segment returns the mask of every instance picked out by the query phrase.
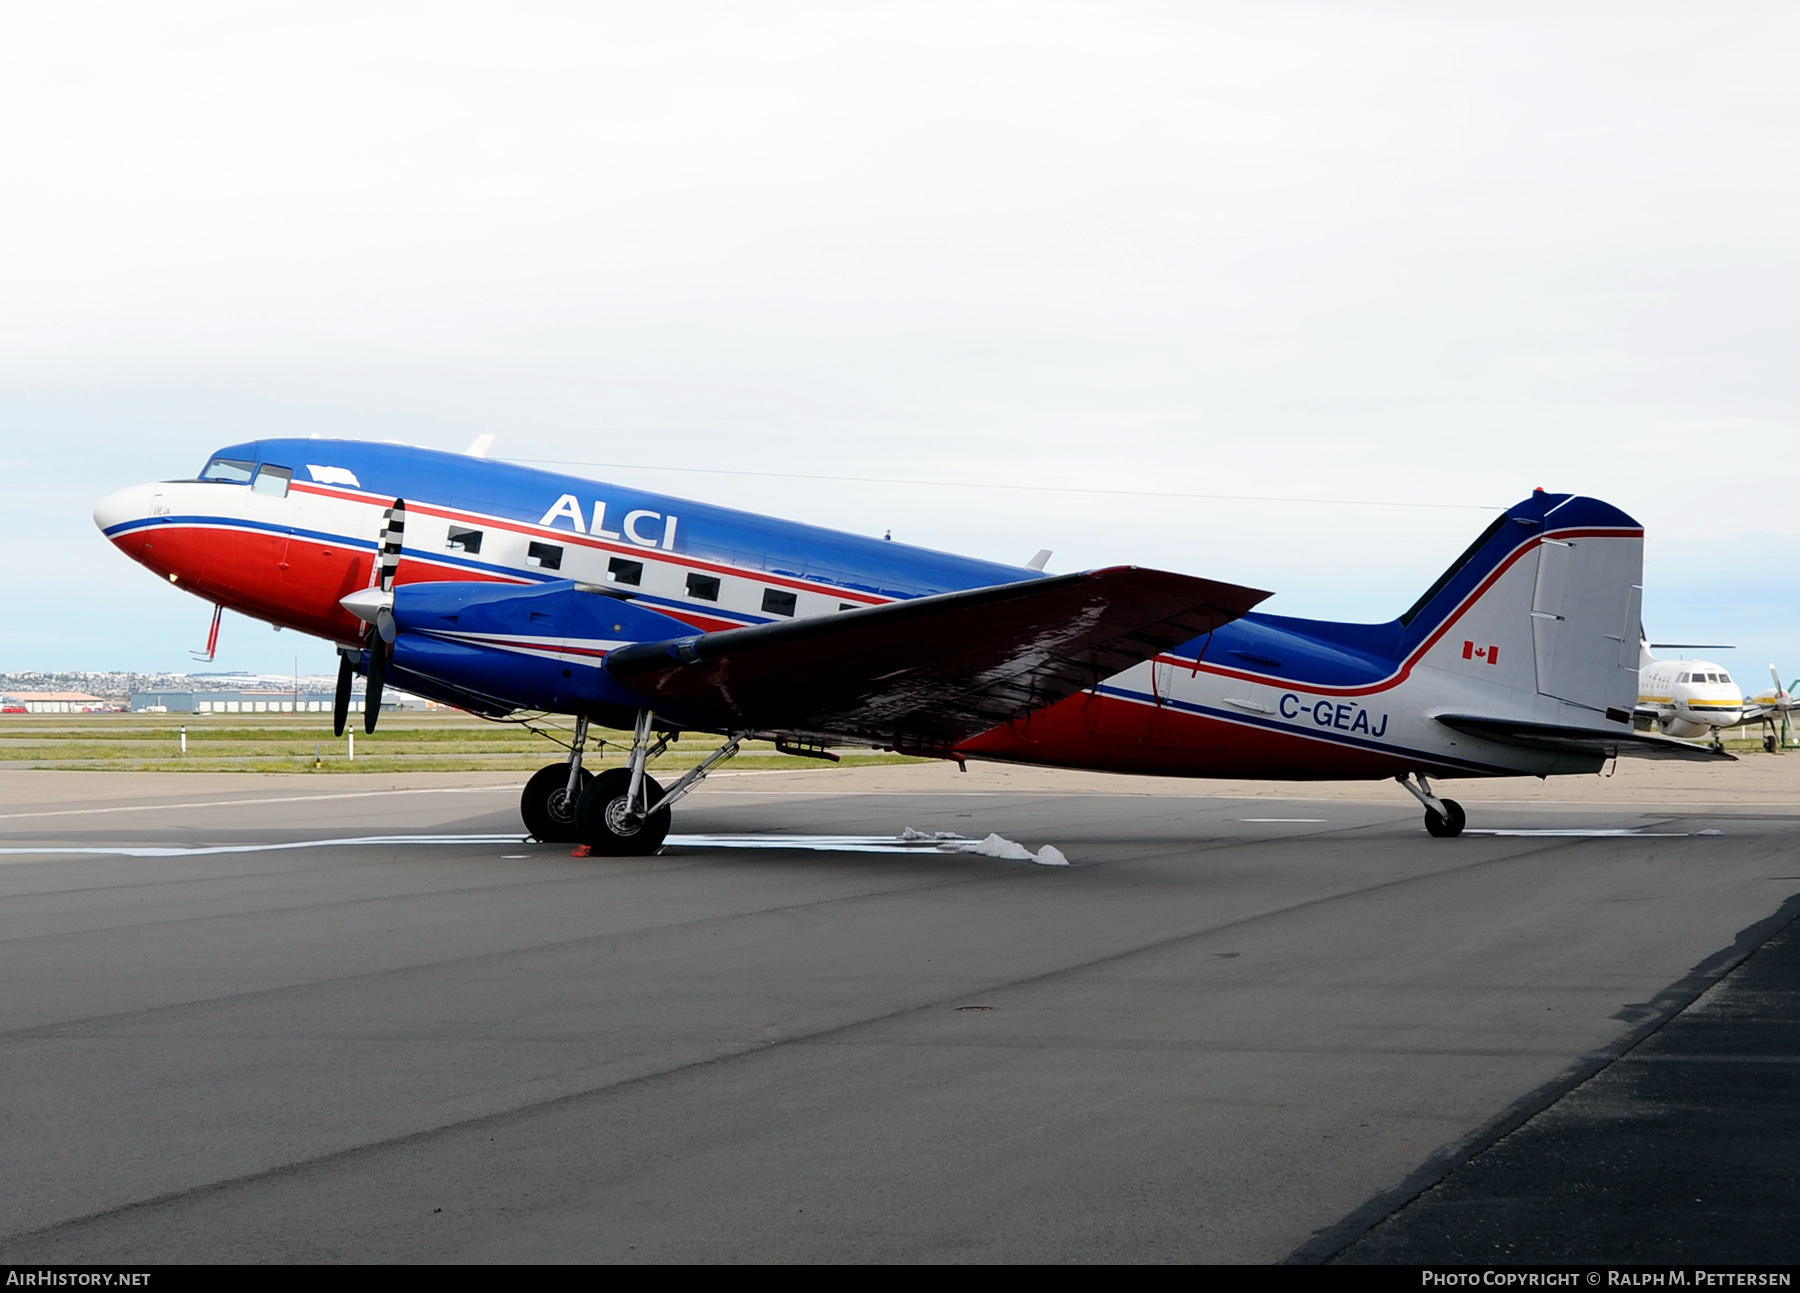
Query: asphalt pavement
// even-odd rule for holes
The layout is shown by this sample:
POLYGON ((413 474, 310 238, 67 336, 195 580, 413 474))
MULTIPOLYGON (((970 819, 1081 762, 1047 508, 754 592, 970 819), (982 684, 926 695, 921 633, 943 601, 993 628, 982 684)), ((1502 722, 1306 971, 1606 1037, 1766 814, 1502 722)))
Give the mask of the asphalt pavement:
MULTIPOLYGON (((0 1046, 9 1093, 0 1131, 0 1253, 8 1261, 1141 1261, 1418 1260, 1447 1231, 1472 1260, 1508 1259, 1493 1246, 1589 1206, 1613 1214, 1725 1217, 1637 1258, 1708 1256, 1704 1236, 1794 1210, 1795 1182, 1750 1150, 1702 1169, 1705 1190, 1676 1168, 1645 1176, 1607 1135, 1739 1145, 1793 1133, 1793 942, 1780 929, 1800 886, 1794 811, 1778 803, 1470 803, 1471 835, 1436 841, 1398 788, 1224 796, 1190 784, 941 773, 905 778, 870 775, 718 777, 680 809, 673 843, 654 859, 594 859, 520 840, 514 786, 416 777, 388 788, 353 778, 126 778, 0 773, 0 1046), (1070 866, 985 856, 954 840, 901 843, 906 829, 1060 849, 1070 866)), ((1605 1246, 1601 1230, 1566 1229, 1534 1254, 1605 1246)))

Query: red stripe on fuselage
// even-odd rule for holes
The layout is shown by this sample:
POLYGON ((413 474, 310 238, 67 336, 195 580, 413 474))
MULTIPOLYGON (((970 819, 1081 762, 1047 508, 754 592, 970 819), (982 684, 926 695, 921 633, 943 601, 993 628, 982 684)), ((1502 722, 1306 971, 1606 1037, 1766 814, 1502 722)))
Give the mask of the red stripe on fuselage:
MULTIPOLYGON (((188 526, 177 523, 133 530, 113 540, 129 556, 164 577, 175 574, 177 585, 207 600, 255 618, 345 644, 359 643, 368 627, 338 604, 343 596, 369 586, 375 555, 366 550, 309 537, 229 525, 188 526)), ((403 562, 397 584, 465 580, 506 583, 529 581, 418 560, 403 562)))
POLYGON ((1385 778, 1419 768, 1434 772, 1432 765, 1415 754, 1387 754, 1113 697, 1090 691, 1074 695, 1028 717, 991 730, 957 746, 958 753, 986 759, 1127 773, 1194 777, 1296 780, 1364 780, 1385 778))
MULTIPOLYGON (((368 627, 338 603, 341 597, 370 585, 376 555, 350 545, 226 523, 191 526, 176 523, 135 529, 112 540, 128 556, 165 578, 174 573, 179 587, 240 613, 347 645, 361 642, 368 627)), ((538 581, 449 564, 407 552, 396 575, 396 584, 462 581, 531 585, 538 581)), ((743 627, 743 621, 725 619, 682 607, 656 606, 657 610, 701 632, 743 627)))

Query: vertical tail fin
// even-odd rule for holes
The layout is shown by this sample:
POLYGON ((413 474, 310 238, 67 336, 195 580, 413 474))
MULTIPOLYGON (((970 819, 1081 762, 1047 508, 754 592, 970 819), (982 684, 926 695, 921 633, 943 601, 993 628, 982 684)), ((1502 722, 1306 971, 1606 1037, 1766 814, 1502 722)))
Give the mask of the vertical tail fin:
POLYGON ((1642 527, 1628 515, 1596 499, 1538 493, 1504 513, 1401 619, 1407 635, 1407 654, 1423 651, 1423 663, 1448 673, 1474 689, 1511 695, 1501 712, 1508 715, 1542 714, 1566 704, 1614 718, 1628 717, 1636 701, 1641 645, 1642 527))

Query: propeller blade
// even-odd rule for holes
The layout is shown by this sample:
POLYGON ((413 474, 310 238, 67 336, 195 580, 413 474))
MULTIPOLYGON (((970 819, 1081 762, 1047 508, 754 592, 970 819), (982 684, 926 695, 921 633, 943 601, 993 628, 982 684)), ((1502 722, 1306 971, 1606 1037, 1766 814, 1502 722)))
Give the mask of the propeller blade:
POLYGON ((379 587, 383 593, 392 591, 403 546, 406 510, 404 500, 396 497, 392 507, 386 511, 380 538, 380 568, 379 587))
POLYGON ((367 681, 365 692, 364 726, 366 734, 373 734, 376 728, 380 705, 385 682, 386 646, 381 640, 378 633, 371 631, 369 638, 367 681))
POLYGON ((340 665, 334 702, 333 715, 333 723, 334 736, 342 737, 345 730, 349 705, 351 697, 354 671, 348 658, 340 655, 340 665))

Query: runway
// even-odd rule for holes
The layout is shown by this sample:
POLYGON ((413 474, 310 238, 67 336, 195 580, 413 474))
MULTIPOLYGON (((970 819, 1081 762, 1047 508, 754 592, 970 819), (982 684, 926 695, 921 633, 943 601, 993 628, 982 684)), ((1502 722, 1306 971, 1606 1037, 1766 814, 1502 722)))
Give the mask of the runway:
MULTIPOLYGON (((8 1261, 1108 1261, 1448 1260, 1386 1217, 1470 1215, 1470 1154, 1557 1111, 1573 1081, 1623 1072, 1613 1061, 1738 967, 1774 936, 1800 886, 1799 807, 1784 787, 1764 801, 1509 802, 1460 793, 1476 835, 1435 841, 1397 787, 1249 788, 936 767, 717 777, 678 810, 675 841, 654 859, 583 858, 520 839, 514 778, 149 777, 0 772, 0 1043, 9 1094, 0 1132, 0 1251, 8 1261), (982 855, 936 833, 1060 850, 1066 867, 982 855)), ((1779 1097, 1797 1066, 1767 1063, 1779 1097)))

